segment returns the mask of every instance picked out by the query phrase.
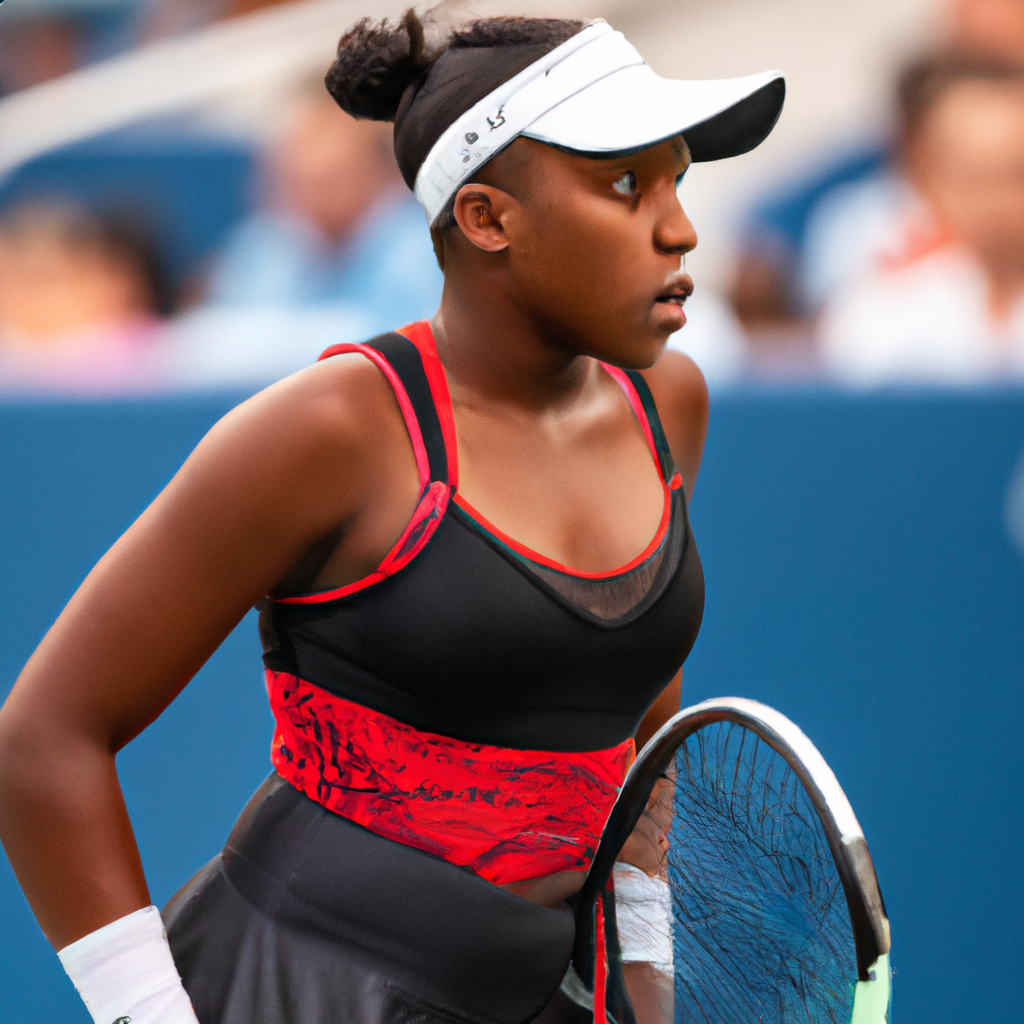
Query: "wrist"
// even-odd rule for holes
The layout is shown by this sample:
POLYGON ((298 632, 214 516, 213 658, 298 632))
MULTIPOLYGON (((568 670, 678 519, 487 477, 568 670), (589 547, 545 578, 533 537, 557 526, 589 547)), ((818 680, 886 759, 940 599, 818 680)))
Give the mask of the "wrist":
POLYGON ((61 949, 57 955, 97 1024, 198 1024, 190 1001, 174 963, 161 918, 156 906, 149 906, 110 923, 61 949))
POLYGON ((672 907, 671 891, 666 877, 652 876, 630 863, 616 862, 613 871, 617 929, 623 963, 644 962, 669 975, 673 973, 672 907))

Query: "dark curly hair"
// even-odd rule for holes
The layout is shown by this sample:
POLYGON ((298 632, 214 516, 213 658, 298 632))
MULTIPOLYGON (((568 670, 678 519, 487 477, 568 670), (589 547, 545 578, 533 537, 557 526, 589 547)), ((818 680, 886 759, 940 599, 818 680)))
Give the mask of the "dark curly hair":
MULTIPOLYGON (((410 8, 398 22, 364 18, 342 35, 335 60, 325 77, 327 88, 340 107, 355 117, 395 123, 394 144, 397 161, 406 183, 412 188, 421 164, 438 138, 458 117, 493 90, 584 28, 586 23, 577 20, 504 17, 475 20, 451 32, 439 44, 429 46, 423 20, 410 8)), ((432 226, 442 228, 451 226, 451 211, 444 211, 432 226)))
POLYGON ((585 26, 582 21, 517 17, 499 17, 476 20, 452 32, 440 47, 427 48, 424 25, 414 9, 409 8, 398 22, 364 18, 351 27, 340 39, 336 58, 325 78, 328 90, 342 108, 355 117, 383 121, 395 121, 404 93, 449 50, 476 48, 500 48, 527 45, 551 49, 569 39, 585 26))

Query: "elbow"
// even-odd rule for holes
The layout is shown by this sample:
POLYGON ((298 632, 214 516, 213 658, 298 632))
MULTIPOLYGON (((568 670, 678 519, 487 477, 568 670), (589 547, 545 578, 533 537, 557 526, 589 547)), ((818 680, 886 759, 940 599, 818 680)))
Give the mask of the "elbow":
POLYGON ((32 712, 10 699, 0 710, 0 835, 4 832, 9 823, 42 804, 56 787, 65 788, 74 777, 82 754, 81 743, 57 722, 32 712))

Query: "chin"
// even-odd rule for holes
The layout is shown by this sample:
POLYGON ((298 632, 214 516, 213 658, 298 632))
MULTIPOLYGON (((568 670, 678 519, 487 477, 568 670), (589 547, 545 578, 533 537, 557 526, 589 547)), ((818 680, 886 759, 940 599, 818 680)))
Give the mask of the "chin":
POLYGON ((603 361, 623 369, 632 370, 644 370, 653 366, 661 356, 666 346, 669 335, 661 332, 656 335, 639 331, 633 334, 631 345, 620 344, 598 357, 603 361))

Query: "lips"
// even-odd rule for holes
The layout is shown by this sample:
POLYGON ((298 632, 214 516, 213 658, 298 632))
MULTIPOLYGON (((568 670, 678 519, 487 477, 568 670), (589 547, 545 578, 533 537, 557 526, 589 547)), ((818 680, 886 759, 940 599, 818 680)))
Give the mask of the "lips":
POLYGON ((674 305, 681 308, 685 302, 692 294, 694 287, 692 279, 687 274, 679 273, 673 275, 666 283, 662 292, 656 297, 655 302, 674 305))

